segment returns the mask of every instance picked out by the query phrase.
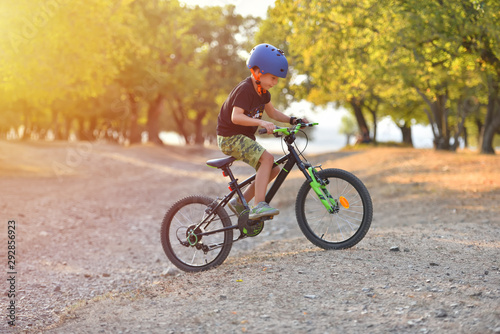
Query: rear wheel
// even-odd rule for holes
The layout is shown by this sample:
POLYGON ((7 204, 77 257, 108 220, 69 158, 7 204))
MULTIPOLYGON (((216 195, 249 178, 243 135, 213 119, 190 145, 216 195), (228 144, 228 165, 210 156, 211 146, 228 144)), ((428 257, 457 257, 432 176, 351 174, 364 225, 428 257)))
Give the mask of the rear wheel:
POLYGON ((165 253, 171 262, 180 269, 185 271, 192 272, 207 270, 222 264, 229 254, 232 246, 233 236, 233 230, 230 229, 212 234, 200 236, 199 233, 205 233, 231 226, 231 221, 226 212, 222 207, 218 208, 214 213, 210 215, 205 223, 199 224, 208 216, 207 212, 211 212, 210 205, 214 202, 211 198, 203 196, 190 196, 180 200, 173 205, 166 214, 163 220, 161 230, 161 241, 165 253))
POLYGON ((362 240, 370 228, 373 212, 372 202, 368 191, 361 181, 351 173, 338 169, 327 169, 316 172, 317 177, 325 182, 327 189, 337 204, 333 213, 329 213, 307 181, 302 185, 297 196, 296 205, 296 215, 299 226, 307 239, 317 246, 326 249, 343 249, 352 247, 362 240))

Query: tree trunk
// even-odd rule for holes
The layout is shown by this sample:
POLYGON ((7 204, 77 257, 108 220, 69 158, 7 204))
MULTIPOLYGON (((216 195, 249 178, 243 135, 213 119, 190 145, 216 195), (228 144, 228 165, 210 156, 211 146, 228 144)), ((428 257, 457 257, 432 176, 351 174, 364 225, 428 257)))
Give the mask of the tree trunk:
POLYGON ((446 109, 446 105, 448 97, 447 94, 441 95, 436 95, 435 100, 431 101, 419 88, 415 88, 419 95, 422 97, 429 107, 429 109, 423 108, 427 115, 432 129, 434 140, 433 139, 435 150, 450 150, 450 140, 447 116, 448 118, 448 113, 446 109))
POLYGON ((454 137, 454 142, 452 146, 451 145, 451 150, 456 151, 459 145, 459 137, 463 134, 464 139, 466 148, 467 144, 467 136, 465 128, 465 121, 468 115, 478 110, 478 104, 474 102, 471 103, 471 99, 466 98, 458 103, 457 108, 458 114, 460 118, 459 123, 457 126, 456 133, 454 137))
POLYGON ((376 111, 369 110, 372 115, 373 119, 373 142, 376 143, 377 141, 377 118, 376 111))
POLYGON ((493 147, 493 141, 495 134, 500 128, 500 104, 499 83, 492 81, 489 84, 489 92, 487 109, 487 113, 482 130, 480 146, 480 153, 485 154, 495 154, 495 151, 493 147))
POLYGON ((475 119, 475 123, 477 128, 477 135, 476 140, 477 138, 477 144, 479 149, 481 148, 482 138, 483 126, 482 121, 478 118, 480 117, 476 117, 475 119))
POLYGON ((163 108, 164 98, 162 94, 160 93, 153 103, 149 105, 148 114, 147 126, 148 130, 148 139, 149 141, 159 145, 163 145, 163 143, 159 137, 159 117, 163 108))
POLYGON ((69 140, 71 129, 72 120, 67 114, 64 118, 64 132, 62 132, 61 137, 61 139, 65 140, 69 140))
POLYGON ((363 103, 362 99, 360 102, 357 98, 352 98, 349 102, 353 108, 354 112, 358 125, 361 137, 363 142, 368 142, 370 141, 370 137, 368 125, 362 112, 362 107, 363 103))
POLYGON ((176 106, 172 106, 172 114, 177 127, 177 132, 184 137, 186 145, 187 144, 189 144, 189 140, 187 132, 185 128, 185 119, 186 119, 184 110, 182 102, 180 98, 176 97, 175 98, 176 106))
POLYGON ((372 99, 376 101, 376 102, 375 106, 366 105, 367 110, 368 109, 372 116, 373 122, 373 135, 372 139, 375 144, 377 141, 377 127, 378 119, 377 114, 378 108, 380 104, 380 98, 374 96, 372 92, 372 99))
POLYGON ((30 139, 31 135, 31 129, 32 125, 31 114, 28 108, 28 104, 23 101, 22 104, 23 108, 24 120, 24 129, 23 134, 20 139, 22 140, 26 140, 30 139))
POLYGON ((446 109, 447 95, 436 95, 436 101, 434 101, 432 110, 436 121, 436 126, 438 130, 438 136, 435 140, 435 148, 438 150, 451 150, 450 141, 450 133, 448 123, 448 110, 446 109))
POLYGON ((398 125, 398 126, 402 133, 402 143, 411 147, 413 147, 412 135, 412 131, 411 126, 408 126, 406 122, 401 126, 398 125))
POLYGON ((469 144, 468 138, 468 134, 467 127, 464 126, 463 129, 464 146, 464 148, 468 148, 469 144))
POLYGON ((77 117, 78 128, 77 133, 77 139, 80 140, 84 140, 85 136, 84 119, 83 117, 77 117))
POLYGON ((203 124, 202 122, 207 112, 207 110, 203 110, 197 114, 195 121, 195 144, 199 145, 203 145, 204 143, 203 128, 203 124))
POLYGON ((135 101, 135 96, 132 92, 127 95, 129 96, 130 108, 130 119, 129 134, 128 138, 130 144, 140 143, 141 141, 141 133, 137 122, 138 120, 138 107, 136 99, 135 101))
POLYGON ((54 139, 57 140, 61 140, 62 138, 60 126, 58 120, 59 111, 54 108, 52 111, 52 130, 54 134, 54 139))
POLYGON ((97 131, 97 116, 91 116, 90 120, 89 125, 88 135, 86 139, 89 141, 94 141, 97 137, 98 136, 97 131))
POLYGON ((350 144, 351 135, 350 134, 346 134, 346 146, 349 146, 350 144))

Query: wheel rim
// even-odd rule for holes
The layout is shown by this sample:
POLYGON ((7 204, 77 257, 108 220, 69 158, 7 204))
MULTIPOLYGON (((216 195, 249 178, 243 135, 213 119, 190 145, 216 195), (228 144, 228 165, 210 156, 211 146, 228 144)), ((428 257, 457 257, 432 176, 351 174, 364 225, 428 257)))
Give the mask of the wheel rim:
MULTIPOLYGON (((217 233, 197 238, 189 237, 189 231, 206 217, 205 210, 207 206, 199 203, 191 203, 191 204, 181 207, 172 218, 169 230, 169 246, 173 255, 181 262, 188 266, 195 267, 202 267, 216 261, 223 248, 216 248, 205 253, 202 246, 217 245, 223 245, 226 237, 226 233, 217 233)), ((208 227, 200 229, 204 232, 208 232, 213 230, 220 229, 224 227, 220 218, 217 214, 208 227)))
POLYGON ((330 177, 326 186, 328 190, 337 203, 337 209, 334 214, 328 213, 316 194, 310 188, 306 197, 304 205, 304 217, 307 223, 309 230, 318 238, 326 242, 334 244, 344 242, 354 236, 360 228, 363 221, 365 209, 362 199, 357 189, 348 182, 343 179, 335 177, 330 177))

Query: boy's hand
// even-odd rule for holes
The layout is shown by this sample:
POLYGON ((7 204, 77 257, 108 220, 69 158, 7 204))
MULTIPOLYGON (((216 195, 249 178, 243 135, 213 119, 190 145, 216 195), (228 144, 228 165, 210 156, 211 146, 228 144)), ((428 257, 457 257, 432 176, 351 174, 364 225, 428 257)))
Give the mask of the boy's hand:
POLYGON ((310 123, 307 118, 303 117, 301 118, 302 122, 303 123, 307 123, 305 124, 310 123))
POLYGON ((274 123, 265 121, 262 121, 260 125, 261 127, 266 129, 268 134, 272 134, 274 129, 276 129, 276 125, 274 123))
POLYGON ((310 123, 308 119, 304 117, 300 118, 296 118, 293 120, 293 124, 291 125, 296 125, 300 122, 304 124, 310 123))

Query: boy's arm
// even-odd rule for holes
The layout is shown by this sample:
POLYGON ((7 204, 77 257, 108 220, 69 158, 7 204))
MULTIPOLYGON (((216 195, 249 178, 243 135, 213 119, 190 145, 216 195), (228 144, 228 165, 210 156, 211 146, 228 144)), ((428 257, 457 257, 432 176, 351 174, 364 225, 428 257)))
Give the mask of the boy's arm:
POLYGON ((263 121, 265 120, 251 118, 245 115, 243 109, 235 106, 233 109, 231 119, 234 124, 236 124, 246 126, 260 126, 266 129, 267 129, 268 135, 272 133, 276 126, 271 122, 263 121))
POLYGON ((265 105, 265 110, 268 116, 273 119, 279 122, 285 123, 289 123, 290 119, 290 116, 285 115, 285 114, 278 110, 273 106, 272 102, 270 102, 265 105))
MULTIPOLYGON (((280 122, 285 123, 289 123, 291 118, 291 117, 283 113, 275 108, 274 107, 271 102, 270 102, 265 105, 265 110, 268 116, 273 119, 280 122)), ((304 123, 308 123, 308 120, 304 117, 303 116, 302 120, 304 123)))

